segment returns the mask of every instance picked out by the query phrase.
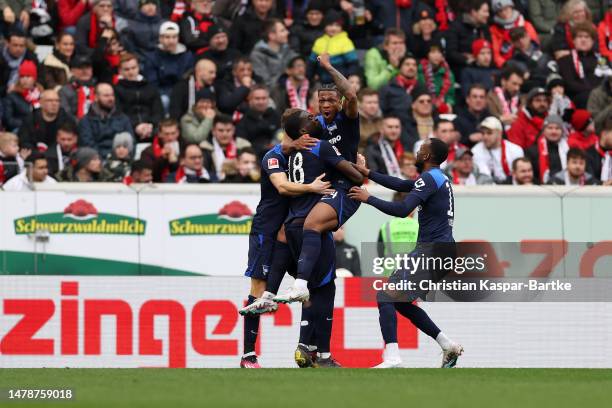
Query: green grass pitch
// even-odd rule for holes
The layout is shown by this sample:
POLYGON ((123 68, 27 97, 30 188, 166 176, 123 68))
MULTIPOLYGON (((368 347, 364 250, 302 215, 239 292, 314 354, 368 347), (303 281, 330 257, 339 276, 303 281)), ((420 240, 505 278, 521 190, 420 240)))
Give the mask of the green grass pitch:
POLYGON ((200 407, 222 408, 229 407, 281 407, 285 408, 318 407, 384 408, 389 407, 509 407, 516 408, 539 407, 603 407, 608 405, 612 396, 612 370, 579 369, 402 369, 380 370, 356 369, 266 369, 257 370, 235 369, 0 369, 0 387, 3 393, 0 407, 102 407, 106 408, 135 407, 157 408, 200 407), (76 397, 74 401, 29 403, 6 401, 6 389, 13 388, 73 388, 76 397))

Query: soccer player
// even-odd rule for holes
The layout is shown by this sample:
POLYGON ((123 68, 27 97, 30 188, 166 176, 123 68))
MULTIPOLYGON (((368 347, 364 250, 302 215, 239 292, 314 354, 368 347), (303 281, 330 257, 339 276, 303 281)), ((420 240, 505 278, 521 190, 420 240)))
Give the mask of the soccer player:
MULTIPOLYGON (((347 198, 348 190, 355 184, 347 175, 340 174, 336 179, 333 186, 337 193, 323 196, 307 215, 303 224, 304 228, 303 243, 297 267, 297 279, 287 293, 275 297, 276 301, 287 303, 308 299, 308 283, 310 279, 316 262, 320 255, 322 235, 336 229, 345 223, 357 210, 361 203, 347 198)), ((322 138, 328 141, 349 162, 355 163, 360 139, 358 105, 356 91, 344 76, 331 65, 328 54, 323 54, 318 57, 319 64, 330 74, 334 82, 335 86, 324 85, 318 92, 320 114, 316 118, 324 129, 322 138)))
MULTIPOLYGON (((417 154, 416 164, 421 176, 417 181, 405 180, 371 171, 363 166, 357 166, 363 175, 388 188, 408 194, 402 202, 389 202, 370 195, 364 188, 353 187, 350 191, 349 197, 371 205, 385 213, 397 217, 408 217, 419 205, 419 230, 416 249, 410 256, 453 256, 454 242, 452 231, 454 216, 454 200, 451 185, 439 167, 448 157, 448 146, 441 140, 433 138, 423 143, 417 154)), ((412 291, 384 293, 389 302, 393 302, 395 309, 403 316, 409 319, 415 326, 435 340, 443 350, 442 368, 451 368, 455 366, 459 357, 463 352, 463 347, 451 340, 437 327, 424 310, 412 303, 418 298, 424 299, 427 291, 417 289, 412 291)), ((390 277, 389 281, 414 281, 418 289, 421 280, 437 280, 444 276, 445 271, 429 271, 422 268, 415 271, 399 269, 390 277)))

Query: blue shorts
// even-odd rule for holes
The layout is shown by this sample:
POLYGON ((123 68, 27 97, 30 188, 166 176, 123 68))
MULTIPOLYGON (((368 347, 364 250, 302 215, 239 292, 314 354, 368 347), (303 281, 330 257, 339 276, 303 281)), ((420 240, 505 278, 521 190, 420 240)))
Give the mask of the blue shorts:
POLYGON ((333 193, 322 197, 320 201, 332 206, 336 212, 338 220, 338 225, 336 229, 340 228, 345 223, 350 219, 360 206, 361 202, 352 199, 347 196, 348 192, 342 189, 338 189, 333 193))
POLYGON ((276 237, 250 232, 249 238, 248 265, 244 275, 251 278, 263 280, 266 280, 271 263, 275 240, 276 237))

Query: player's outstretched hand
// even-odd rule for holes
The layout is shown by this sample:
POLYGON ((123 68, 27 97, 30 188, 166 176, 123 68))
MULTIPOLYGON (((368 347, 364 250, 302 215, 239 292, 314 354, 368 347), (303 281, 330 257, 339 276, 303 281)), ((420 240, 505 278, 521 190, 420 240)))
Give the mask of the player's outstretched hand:
POLYGON ((370 196, 370 194, 365 187, 356 187, 356 186, 351 188, 348 194, 348 197, 355 200, 362 202, 367 202, 367 201, 370 196))
POLYGON ((370 172, 369 168, 367 168, 366 161, 365 157, 362 154, 358 153, 356 162, 355 167, 364 177, 368 177, 370 172))
POLYGON ((310 136, 311 135, 305 134, 300 137, 292 142, 293 148, 296 150, 310 150, 317 144, 319 140, 310 136))
POLYGON ((335 191, 331 187, 331 182, 321 180, 325 177, 325 172, 319 176, 311 183, 309 184, 311 192, 314 193, 324 195, 332 194, 335 191))
POLYGON ((332 67, 330 60, 330 57, 328 53, 323 53, 317 57, 317 59, 321 67, 327 70, 332 67))

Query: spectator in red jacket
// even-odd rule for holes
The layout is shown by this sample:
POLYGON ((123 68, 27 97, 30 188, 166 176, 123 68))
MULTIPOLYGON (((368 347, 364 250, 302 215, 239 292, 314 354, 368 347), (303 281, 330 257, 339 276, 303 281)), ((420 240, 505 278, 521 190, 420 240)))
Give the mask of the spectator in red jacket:
POLYGON ((88 10, 90 4, 89 0, 58 0, 59 30, 65 30, 74 34, 76 31, 76 25, 81 16, 88 10))
POLYGON ((599 22, 598 31, 599 49, 601 54, 608 59, 608 61, 612 62, 612 0, 608 0, 607 5, 608 9, 604 17, 600 23, 599 22))
POLYGON ((495 22, 490 27, 494 59, 497 66, 502 67, 506 61, 512 57, 513 51, 513 46, 510 34, 511 30, 518 27, 524 27, 532 41, 539 43, 537 32, 531 23, 525 20, 524 16, 515 8, 512 0, 492 0, 492 10, 494 14, 493 21, 495 22))
POLYGON ((570 147, 579 148, 585 150, 597 143, 597 136, 595 133, 595 128, 591 113, 589 111, 582 109, 576 109, 571 115, 571 123, 573 131, 570 134, 568 144, 569 142, 570 147))
POLYGON ((538 87, 530 90, 525 101, 525 106, 519 112, 517 119, 512 125, 508 133, 508 139, 512 142, 520 146, 525 149, 533 145, 538 135, 541 131, 550 106, 550 97, 546 89, 538 87))

